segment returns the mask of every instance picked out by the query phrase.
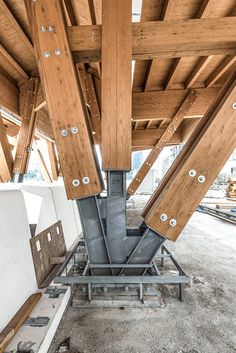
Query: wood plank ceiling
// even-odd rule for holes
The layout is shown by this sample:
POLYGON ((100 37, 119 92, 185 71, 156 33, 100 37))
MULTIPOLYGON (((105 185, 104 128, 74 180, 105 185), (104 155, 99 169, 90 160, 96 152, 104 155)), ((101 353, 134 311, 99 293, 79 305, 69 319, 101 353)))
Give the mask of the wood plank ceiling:
MULTIPOLYGON (((149 60, 136 60, 134 68, 132 93, 133 97, 132 120, 133 150, 139 150, 155 146, 164 131, 191 90, 199 90, 197 98, 189 112, 189 116, 185 117, 169 143, 170 144, 183 142, 195 126, 197 122, 203 115, 232 71, 236 70, 236 61, 234 53, 227 55, 193 56, 172 58, 162 57, 149 60)), ((30 5, 30 0, 0 0, 0 105, 12 112, 21 119, 18 106, 17 98, 20 88, 30 77, 38 75, 37 65, 31 38, 30 26, 28 21, 26 7, 30 5)), ((167 22, 183 20, 231 17, 236 18, 236 0, 217 1, 213 0, 143 0, 140 22, 157 21, 163 21, 167 22)), ((102 25, 102 0, 63 0, 67 26, 102 25)), ((41 89, 41 97, 36 108, 38 112, 36 126, 36 131, 41 132, 44 136, 54 139, 48 112, 41 89)), ((100 107, 101 99, 101 64, 97 62, 92 62, 87 64, 77 63, 77 70, 90 73, 92 78, 97 100, 100 107)), ((92 107, 87 99, 87 105, 92 117, 92 107)), ((4 120, 6 128, 12 124, 4 120)))

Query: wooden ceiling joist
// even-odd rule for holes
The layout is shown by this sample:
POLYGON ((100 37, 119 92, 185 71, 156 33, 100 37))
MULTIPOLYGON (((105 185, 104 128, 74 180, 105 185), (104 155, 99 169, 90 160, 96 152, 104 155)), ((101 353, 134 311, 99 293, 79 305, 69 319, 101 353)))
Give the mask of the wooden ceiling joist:
MULTIPOLYGON (((173 21, 143 22, 132 24, 133 60, 144 60, 164 57, 175 58, 185 56, 204 56, 226 54, 232 54, 236 52, 235 44, 236 30, 236 17, 226 17, 224 18, 214 18, 173 21), (211 31, 211 36, 208 35, 211 31)), ((68 35, 71 49, 77 62, 101 61, 101 26, 98 25, 94 26, 83 26, 67 27, 68 35)))
POLYGON ((27 36, 24 31, 19 24, 15 17, 10 10, 6 4, 4 0, 0 0, 0 8, 1 12, 5 14, 6 18, 8 19, 12 26, 18 34, 19 35, 21 39, 33 55, 34 55, 34 50, 33 46, 31 42, 27 36))
POLYGON ((234 55, 229 55, 220 63, 214 71, 208 78, 206 82, 206 87, 211 87, 214 83, 218 81, 223 74, 233 65, 236 63, 236 56, 234 55))

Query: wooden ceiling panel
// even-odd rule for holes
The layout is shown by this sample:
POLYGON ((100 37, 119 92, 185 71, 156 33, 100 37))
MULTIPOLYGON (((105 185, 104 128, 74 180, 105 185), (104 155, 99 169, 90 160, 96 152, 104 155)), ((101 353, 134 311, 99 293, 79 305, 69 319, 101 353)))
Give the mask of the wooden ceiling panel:
POLYGON ((133 92, 143 92, 144 78, 148 69, 148 61, 137 61, 136 60, 134 69, 133 86, 133 92))

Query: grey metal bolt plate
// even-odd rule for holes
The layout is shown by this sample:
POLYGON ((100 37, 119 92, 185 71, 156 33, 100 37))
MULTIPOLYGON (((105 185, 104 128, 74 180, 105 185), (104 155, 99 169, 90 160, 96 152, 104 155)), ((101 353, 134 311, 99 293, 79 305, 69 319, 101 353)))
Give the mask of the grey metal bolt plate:
POLYGON ((80 185, 80 180, 78 179, 74 179, 72 182, 73 186, 77 186, 76 187, 80 185))
POLYGON ((71 133, 73 134, 77 134, 79 130, 78 127, 71 127, 71 133))
POLYGON ((201 183, 204 183, 205 181, 205 176, 201 175, 198 177, 198 181, 201 183))
POLYGON ((62 129, 60 132, 61 136, 65 137, 69 134, 68 133, 67 129, 62 129))
POLYGON ((88 184, 90 182, 90 178, 86 176, 85 177, 84 176, 82 180, 84 184, 88 184))
POLYGON ((44 51, 43 55, 44 55, 45 58, 49 58, 51 55, 50 51, 44 51))
POLYGON ((168 217, 167 214, 161 214, 160 219, 160 220, 164 222, 167 221, 168 217))
POLYGON ((169 223, 171 227, 175 227, 177 224, 177 223, 176 219, 171 219, 169 223))
POLYGON ((197 172, 193 169, 189 171, 189 176, 191 177, 195 177, 197 173, 195 173, 197 172))

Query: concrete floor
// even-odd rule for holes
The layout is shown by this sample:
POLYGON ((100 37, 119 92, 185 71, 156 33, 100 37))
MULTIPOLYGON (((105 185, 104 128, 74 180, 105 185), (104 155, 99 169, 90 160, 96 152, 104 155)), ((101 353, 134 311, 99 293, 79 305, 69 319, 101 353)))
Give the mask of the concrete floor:
POLYGON ((177 300, 175 287, 161 287, 161 293, 164 304, 163 308, 147 309, 129 309, 121 310, 117 308, 107 309, 74 309, 69 307, 60 325, 49 353, 55 353, 59 344, 67 337, 71 338, 71 353, 126 353, 130 352, 137 353, 231 353, 236 352, 236 226, 210 216, 196 212, 192 217, 181 236, 175 244, 168 242, 167 246, 173 253, 179 262, 191 278, 191 283, 185 290, 185 301, 182 303, 177 300))

